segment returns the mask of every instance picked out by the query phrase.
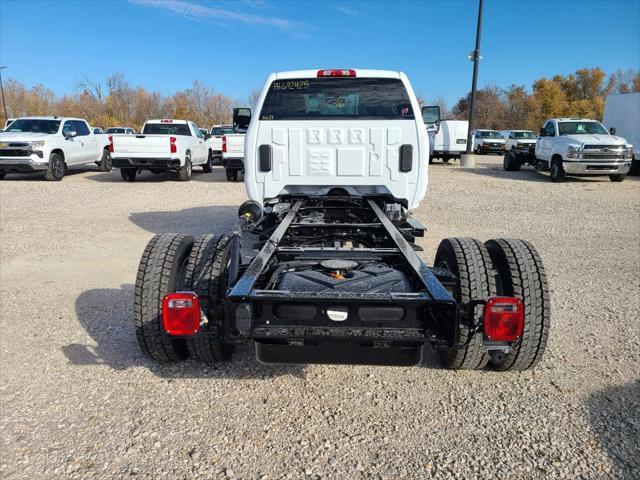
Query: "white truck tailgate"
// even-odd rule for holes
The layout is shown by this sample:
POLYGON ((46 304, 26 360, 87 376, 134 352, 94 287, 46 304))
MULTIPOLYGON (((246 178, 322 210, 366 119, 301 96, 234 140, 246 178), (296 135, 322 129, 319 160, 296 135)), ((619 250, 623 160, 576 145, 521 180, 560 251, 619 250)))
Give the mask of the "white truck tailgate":
POLYGON ((170 136, 166 135, 113 135, 114 153, 116 156, 121 155, 133 156, 142 158, 147 157, 156 157, 159 155, 170 156, 170 136))

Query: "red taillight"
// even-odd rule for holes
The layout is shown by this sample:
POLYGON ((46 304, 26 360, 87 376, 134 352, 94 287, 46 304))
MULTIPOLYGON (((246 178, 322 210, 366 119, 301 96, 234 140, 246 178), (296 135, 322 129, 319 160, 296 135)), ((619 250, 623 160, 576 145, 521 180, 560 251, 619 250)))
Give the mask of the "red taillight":
POLYGON ((515 341, 522 335, 524 323, 524 313, 523 304, 520 299, 513 297, 492 297, 487 300, 484 310, 484 332, 486 337, 491 340, 498 341, 505 341, 510 342, 515 341))
POLYGON ((170 152, 173 153, 177 153, 176 141, 176 137, 170 137, 170 152))
POLYGON ((173 120, 171 119, 163 119, 162 118, 161 123, 173 123, 173 120))
POLYGON ((114 152, 114 148, 113 137, 111 136, 108 137, 109 143, 109 152, 113 153, 114 152))
POLYGON ((163 325, 165 332, 171 335, 182 336, 186 335, 191 336, 198 332, 200 324, 200 308, 198 296, 192 292, 178 292, 165 295, 162 304, 162 315, 163 325))
POLYGON ((323 70, 318 70, 317 77, 356 77, 356 72, 352 69, 327 69, 323 70))
POLYGON ((227 141, 226 136, 222 136, 222 152, 226 153, 227 151, 227 141))

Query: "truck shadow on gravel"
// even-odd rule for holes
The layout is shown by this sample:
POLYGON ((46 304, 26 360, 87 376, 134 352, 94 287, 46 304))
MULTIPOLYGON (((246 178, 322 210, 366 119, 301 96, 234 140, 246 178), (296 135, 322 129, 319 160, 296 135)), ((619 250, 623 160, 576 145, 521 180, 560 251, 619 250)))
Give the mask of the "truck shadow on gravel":
POLYGON ((124 285, 118 289, 95 289, 84 292, 76 299, 75 306, 76 317, 81 325, 94 342, 96 346, 76 343, 70 344, 62 347, 62 352, 72 365, 82 367, 105 365, 115 370, 125 370, 132 367, 146 367, 157 376, 165 378, 201 378, 205 379, 228 378, 242 379, 247 378, 264 379, 288 375, 304 378, 304 367, 299 365, 285 366, 268 366, 260 364, 255 358, 252 346, 237 348, 231 360, 212 367, 191 360, 173 365, 160 365, 146 358, 138 347, 133 326, 133 285, 124 285))
MULTIPOLYGON (((226 178, 224 167, 214 166, 212 173, 203 173, 201 167, 195 165, 190 182, 219 183, 242 183, 240 182, 229 182, 226 178)), ((148 171, 144 171, 137 176, 134 183, 161 183, 169 181, 179 182, 177 174, 171 173, 161 173, 155 174, 148 171)), ((115 169, 110 172, 102 172, 86 177, 89 179, 97 182, 110 183, 127 183, 122 179, 118 169, 115 169)), ((242 173, 239 177, 242 182, 242 173)), ((180 182, 184 184, 189 182, 180 182)))
POLYGON ((597 436, 600 445, 613 462, 615 478, 625 479, 640 478, 640 380, 636 380, 621 386, 611 387, 594 394, 588 399, 586 404, 589 414, 591 427, 597 436))
MULTIPOLYGON (((505 171, 501 165, 489 164, 479 164, 474 169, 461 169, 457 172, 468 172, 477 175, 510 180, 526 181, 533 182, 552 183, 548 172, 544 172, 536 170, 530 167, 522 167, 521 171, 513 172, 505 171)), ((597 183, 612 183, 607 176, 585 177, 573 177, 569 176, 564 179, 563 183, 568 183, 583 184, 587 185, 597 183)), ((624 182, 633 181, 639 178, 628 176, 624 182)))
POLYGON ((129 213, 129 220, 137 226, 152 233, 156 234, 169 232, 186 233, 196 236, 211 233, 219 234, 230 233, 238 218, 237 214, 238 208, 234 206, 212 206, 210 207, 194 207, 176 211, 135 212, 129 213))

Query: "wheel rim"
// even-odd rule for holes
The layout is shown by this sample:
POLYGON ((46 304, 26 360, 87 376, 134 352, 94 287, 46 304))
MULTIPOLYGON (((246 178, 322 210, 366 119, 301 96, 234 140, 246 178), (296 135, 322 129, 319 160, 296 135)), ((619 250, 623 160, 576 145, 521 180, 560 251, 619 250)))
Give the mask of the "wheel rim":
POLYGON ((62 163, 59 159, 54 160, 53 169, 53 173, 55 177, 61 177, 64 173, 64 167, 62 163))

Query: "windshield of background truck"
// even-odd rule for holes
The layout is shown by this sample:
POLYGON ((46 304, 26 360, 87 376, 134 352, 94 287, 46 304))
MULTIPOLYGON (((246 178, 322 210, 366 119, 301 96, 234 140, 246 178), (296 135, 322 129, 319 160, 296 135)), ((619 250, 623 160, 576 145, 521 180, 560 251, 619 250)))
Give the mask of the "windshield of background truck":
POLYGON ((220 136, 229 134, 233 134, 234 132, 232 127, 216 127, 212 129, 211 134, 213 136, 220 136))
POLYGON ((269 88, 259 117, 261 121, 276 120, 319 120, 342 119, 391 119, 414 120, 414 113, 405 87, 400 79, 382 78, 308 78, 306 79, 290 79, 274 81, 269 88))
POLYGON ((106 131, 106 133, 111 134, 123 134, 125 133, 125 129, 123 128, 108 128, 106 131))
POLYGON ((536 139, 536 135, 532 132, 530 131, 526 131, 528 132, 514 132, 514 137, 517 139, 536 139))
POLYGON ((188 124, 158 123, 154 123, 150 124, 146 124, 143 129, 142 134, 153 134, 174 135, 191 136, 190 130, 188 124))
POLYGON ((559 135, 593 134, 607 135, 610 133, 599 122, 589 121, 585 122, 577 121, 572 121, 570 122, 558 122, 559 130, 559 135))
POLYGON ((28 132, 33 133, 54 134, 58 131, 60 124, 60 120, 29 119, 17 119, 10 124, 5 131, 8 132, 28 132))
POLYGON ((482 138, 499 139, 504 139, 502 135, 497 131, 482 131, 478 133, 480 133, 480 137, 482 138))

